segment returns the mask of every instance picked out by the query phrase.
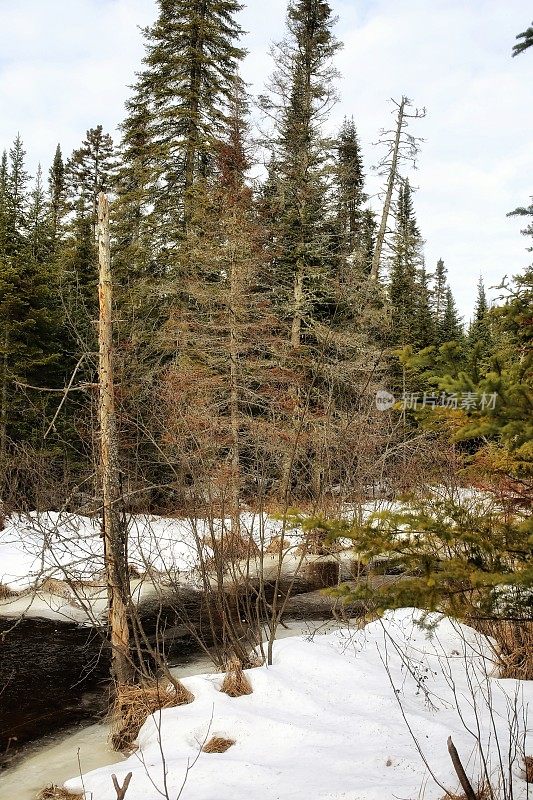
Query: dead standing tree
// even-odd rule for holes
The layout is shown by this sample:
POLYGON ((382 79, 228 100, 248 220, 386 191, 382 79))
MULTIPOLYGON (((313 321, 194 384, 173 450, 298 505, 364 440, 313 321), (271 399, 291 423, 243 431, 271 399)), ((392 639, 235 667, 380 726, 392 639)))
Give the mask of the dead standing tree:
POLYGON ((99 412, 100 434, 100 458, 103 504, 103 530, 106 578, 108 593, 108 612, 112 651, 112 673, 117 687, 130 683, 133 676, 129 637, 128 612, 130 601, 127 548, 127 526, 124 515, 119 475, 117 429, 114 393, 112 298, 109 220, 109 206, 107 196, 102 192, 98 199, 99 308, 99 381, 100 399, 99 412))
POLYGON ((386 144, 387 152, 378 165, 377 169, 382 174, 387 175, 387 182, 381 219, 371 266, 370 281, 378 281, 379 268, 386 235, 394 188, 399 177, 399 168, 402 161, 407 161, 414 164, 418 151, 418 144, 422 140, 413 136, 407 132, 408 120, 423 118, 426 113, 425 109, 416 109, 412 114, 407 111, 412 102, 406 96, 402 96, 400 102, 392 100, 396 108, 396 124, 395 129, 382 132, 378 144, 386 144))

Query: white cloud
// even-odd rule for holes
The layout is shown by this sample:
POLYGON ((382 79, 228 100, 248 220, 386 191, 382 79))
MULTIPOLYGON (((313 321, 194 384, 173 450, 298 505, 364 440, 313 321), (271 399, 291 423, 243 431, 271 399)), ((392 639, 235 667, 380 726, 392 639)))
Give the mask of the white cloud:
MULTIPOLYGON (((526 203, 532 191, 533 155, 532 52, 511 60, 510 51, 516 34, 530 24, 530 0, 377 0, 331 0, 338 17, 337 34, 346 44, 336 59, 343 76, 339 89, 342 100, 330 119, 334 129, 345 114, 355 116, 369 171, 379 154, 372 146, 379 129, 391 122, 389 98, 407 94, 420 106, 427 105, 428 117, 412 126, 414 131, 425 138, 414 183, 420 187, 415 202, 430 269, 442 255, 463 314, 469 315, 480 271, 488 284, 497 283, 503 274, 517 272, 527 261, 519 221, 504 216, 514 206, 526 203)), ((66 153, 80 143, 86 129, 99 123, 113 132, 123 116, 123 106, 143 52, 140 28, 156 17, 156 0, 0 0, 0 145, 8 145, 19 130, 24 138, 32 170, 40 160, 47 168, 58 140, 66 153)), ((271 70, 269 43, 283 36, 286 0, 251 0, 240 16, 250 52, 242 72, 257 92, 271 70)), ((369 174, 369 191, 378 189, 375 176, 369 174)))

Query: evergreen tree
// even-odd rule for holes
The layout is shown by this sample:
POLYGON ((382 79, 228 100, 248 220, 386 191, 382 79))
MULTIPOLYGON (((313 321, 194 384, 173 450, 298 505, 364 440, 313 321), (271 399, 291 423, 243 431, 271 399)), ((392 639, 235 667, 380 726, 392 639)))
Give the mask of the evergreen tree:
POLYGON ((522 40, 513 46, 513 50, 512 55, 513 57, 518 55, 533 45, 533 22, 530 27, 516 36, 516 40, 522 40))
POLYGON ((462 342, 464 339, 464 335, 461 318, 458 312, 451 288, 447 285, 445 295, 445 300, 441 319, 437 329, 437 341, 439 345, 449 342, 462 342))
POLYGON ((28 225, 29 241, 31 257, 35 262, 43 263, 50 256, 51 244, 51 235, 49 209, 44 186, 41 166, 38 165, 37 173, 35 179, 34 186, 30 196, 30 202, 28 212, 28 225))
POLYGON ((133 288, 142 279, 161 277, 155 257, 158 249, 156 240, 157 220, 154 211, 155 188, 154 183, 154 167, 155 157, 151 129, 151 115, 147 98, 136 96, 126 102, 127 116, 122 125, 122 138, 120 148, 120 159, 117 175, 117 202, 112 210, 115 236, 115 276, 125 287, 133 288))
POLYGON ((446 303, 447 289, 447 270, 441 257, 437 262, 436 268, 433 279, 434 283, 432 294, 432 307, 437 328, 442 322, 446 303))
MULTIPOLYGON (((116 167, 113 141, 110 135, 104 133, 101 124, 95 128, 89 129, 80 148, 74 150, 66 166, 66 170, 69 200, 72 208, 82 209, 90 218, 92 222, 94 237, 96 234, 98 196, 100 192, 108 192, 112 188, 114 180, 114 172, 116 167)), ((55 189, 60 192, 60 183, 55 189)), ((59 173, 56 177, 60 179, 59 173)))
POLYGON ((313 314, 313 308, 324 289, 324 277, 328 252, 331 248, 330 235, 325 224, 328 209, 325 176, 326 145, 322 131, 326 110, 333 97, 332 80, 335 75, 330 63, 338 47, 332 31, 334 21, 329 4, 323 0, 291 0, 287 15, 288 37, 276 47, 275 55, 278 66, 272 80, 270 97, 263 99, 263 107, 275 120, 275 137, 272 145, 276 174, 278 212, 274 236, 276 244, 273 261, 273 280, 280 290, 280 300, 291 323, 291 345, 295 350, 301 346, 305 319, 313 314))
POLYGON ((234 19, 242 5, 235 0, 159 0, 159 14, 155 23, 145 31, 146 51, 143 68, 136 83, 134 99, 128 108, 129 113, 124 125, 123 153, 127 160, 130 180, 136 169, 142 187, 149 187, 160 236, 160 246, 175 241, 189 215, 189 206, 194 203, 194 186, 197 179, 206 177, 212 172, 217 142, 223 127, 234 78, 244 51, 236 44, 243 31, 234 19))
MULTIPOLYGON (((29 176, 25 168, 24 149, 19 135, 11 149, 7 171, 2 180, 0 205, 6 208, 6 235, 0 256, 0 315, 3 325, 0 347, 0 377, 1 391, 0 414, 0 459, 4 468, 10 443, 39 442, 39 428, 43 426, 49 399, 27 386, 47 387, 56 385, 62 377, 60 331, 61 320, 58 309, 55 273, 47 260, 48 248, 47 206, 40 169, 32 192, 28 193, 29 176)), ((3 159, 3 170, 7 162, 3 159)))
POLYGON ((5 256, 7 252, 8 242, 9 213, 8 210, 8 164, 7 153, 4 149, 0 163, 0 257, 5 256))
POLYGON ((395 230, 389 282, 389 295, 392 311, 391 343, 396 346, 404 346, 408 344, 418 345, 417 331, 421 306, 426 306, 428 301, 426 285, 421 290, 420 275, 422 265, 421 238, 414 212, 411 189, 407 179, 400 186, 398 197, 395 230))
POLYGON ((30 177, 25 168, 25 159, 26 153, 23 146, 22 139, 18 134, 9 152, 9 165, 7 175, 7 191, 6 195, 8 223, 8 247, 12 255, 20 252, 24 243, 24 238, 27 231, 27 217, 28 203, 27 188, 30 177))
POLYGON ((337 208, 337 223, 340 248, 348 253, 352 252, 356 246, 361 229, 362 206, 365 200, 363 165, 356 129, 353 119, 345 118, 336 142, 336 161, 334 170, 335 190, 335 201, 337 208))
POLYGON ((418 346, 423 348, 435 345, 436 331, 435 321, 431 309, 431 301, 429 285, 429 278, 423 264, 418 274, 417 289, 417 295, 415 311, 415 318, 413 321, 413 332, 418 346))
POLYGON ((494 343, 491 328, 491 319, 489 313, 489 307, 482 277, 480 276, 478 283, 478 289, 473 318, 469 327, 467 341, 469 367, 474 383, 478 381, 483 369, 487 366, 494 349, 494 343))
POLYGON ((433 278, 433 288, 431 294, 431 306, 435 328, 435 340, 434 344, 438 347, 448 342, 455 341, 460 343, 464 338, 461 319, 458 313, 452 290, 447 281, 447 270, 443 260, 439 258, 433 278))
POLYGON ((66 182, 65 167, 60 146, 58 143, 55 153, 53 163, 49 171, 49 182, 48 180, 50 228, 53 248, 55 248, 60 237, 61 228, 64 216, 66 212, 66 182))

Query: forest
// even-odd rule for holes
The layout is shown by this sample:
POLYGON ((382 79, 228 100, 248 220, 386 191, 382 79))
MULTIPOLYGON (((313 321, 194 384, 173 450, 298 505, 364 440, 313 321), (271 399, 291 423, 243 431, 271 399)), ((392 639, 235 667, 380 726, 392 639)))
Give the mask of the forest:
MULTIPOLYGON (((533 266, 503 264, 495 302, 476 264, 477 298, 467 320, 459 312, 443 258, 427 264, 411 170, 423 155, 425 109, 405 95, 391 99, 376 146, 376 164, 364 163, 356 109, 332 136, 328 121, 338 99, 336 19, 327 0, 288 0, 284 39, 272 45, 272 76, 259 95, 252 95, 246 80, 238 0, 157 0, 157 20, 143 31, 144 52, 116 139, 97 120, 70 154, 59 143, 48 164, 29 175, 23 130, 3 152, 0 165, 0 608, 4 646, 33 619, 54 619, 94 631, 111 684, 112 747, 130 756, 127 769, 106 767, 71 781, 66 790, 51 784, 38 798, 209 800, 247 797, 245 761, 257 764, 255 797, 378 798, 401 797, 524 799, 533 778, 533 742, 528 738, 524 697, 533 696, 533 531, 531 516, 533 465, 533 266), (303 668, 315 658, 310 642, 297 637, 291 651, 278 641, 295 613, 367 632, 369 642, 391 641, 385 657, 366 653, 368 671, 385 670, 375 708, 384 707, 387 687, 392 687, 391 715, 406 681, 430 710, 438 693, 450 692, 460 720, 438 723, 463 745, 461 757, 450 738, 424 754, 410 694, 398 702, 402 717, 390 741, 416 743, 425 795, 392 774, 378 786, 355 767, 340 783, 336 765, 350 759, 341 742, 321 752, 330 786, 296 748, 291 757, 301 766, 269 795, 260 748, 234 766, 242 782, 233 786, 228 763, 220 787, 209 759, 224 759, 240 734, 269 737, 239 718, 226 737, 210 688, 169 668, 178 627, 225 677, 219 694, 255 704, 264 689, 277 726, 284 715, 263 669, 275 670, 282 692, 296 675, 286 703, 296 717, 309 698, 291 696, 309 680, 328 720, 328 674, 337 674, 342 694, 368 680, 362 660, 343 663, 337 629, 317 675, 303 668), (166 741, 186 735, 182 712, 198 734, 196 749, 163 753, 166 741), (484 654, 477 685, 468 671, 469 647, 484 654), (367 183, 371 170, 380 177, 381 193, 371 200, 367 183), (416 660, 427 646, 428 672, 416 660), (406 613, 414 608, 423 616, 414 625, 406 613), (162 779, 149 771, 160 758, 162 779), (458 697, 474 712, 471 722, 458 697)), ((19 731, 20 698, 10 699, 0 733, 6 754, 39 734, 19 731)), ((533 250, 533 204, 519 196, 508 212, 524 241, 524 265, 533 250)), ((509 58, 532 59, 533 27, 509 44, 509 58)), ((362 719, 347 706, 337 718, 356 739, 362 719)), ((10 698, 9 658, 1 675, 10 698)))

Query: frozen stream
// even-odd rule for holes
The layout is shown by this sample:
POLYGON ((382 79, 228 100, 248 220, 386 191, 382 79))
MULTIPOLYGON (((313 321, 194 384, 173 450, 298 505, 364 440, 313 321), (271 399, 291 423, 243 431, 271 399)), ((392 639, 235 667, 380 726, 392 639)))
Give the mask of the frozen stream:
MULTIPOLYGON (((0 773, 0 800, 35 800, 37 794, 44 786, 52 784, 60 785, 69 778, 79 773, 78 757, 84 772, 120 761, 121 755, 111 750, 107 743, 108 733, 107 725, 100 723, 83 727, 78 726, 67 733, 47 737, 39 743, 28 745, 24 757, 14 766, 0 773)), ((330 631, 338 624, 333 620, 317 621, 289 622, 287 628, 279 627, 278 638, 300 635, 318 635, 330 631)), ((172 670, 180 678, 198 674, 213 672, 213 665, 210 659, 203 655, 195 655, 172 670)))

